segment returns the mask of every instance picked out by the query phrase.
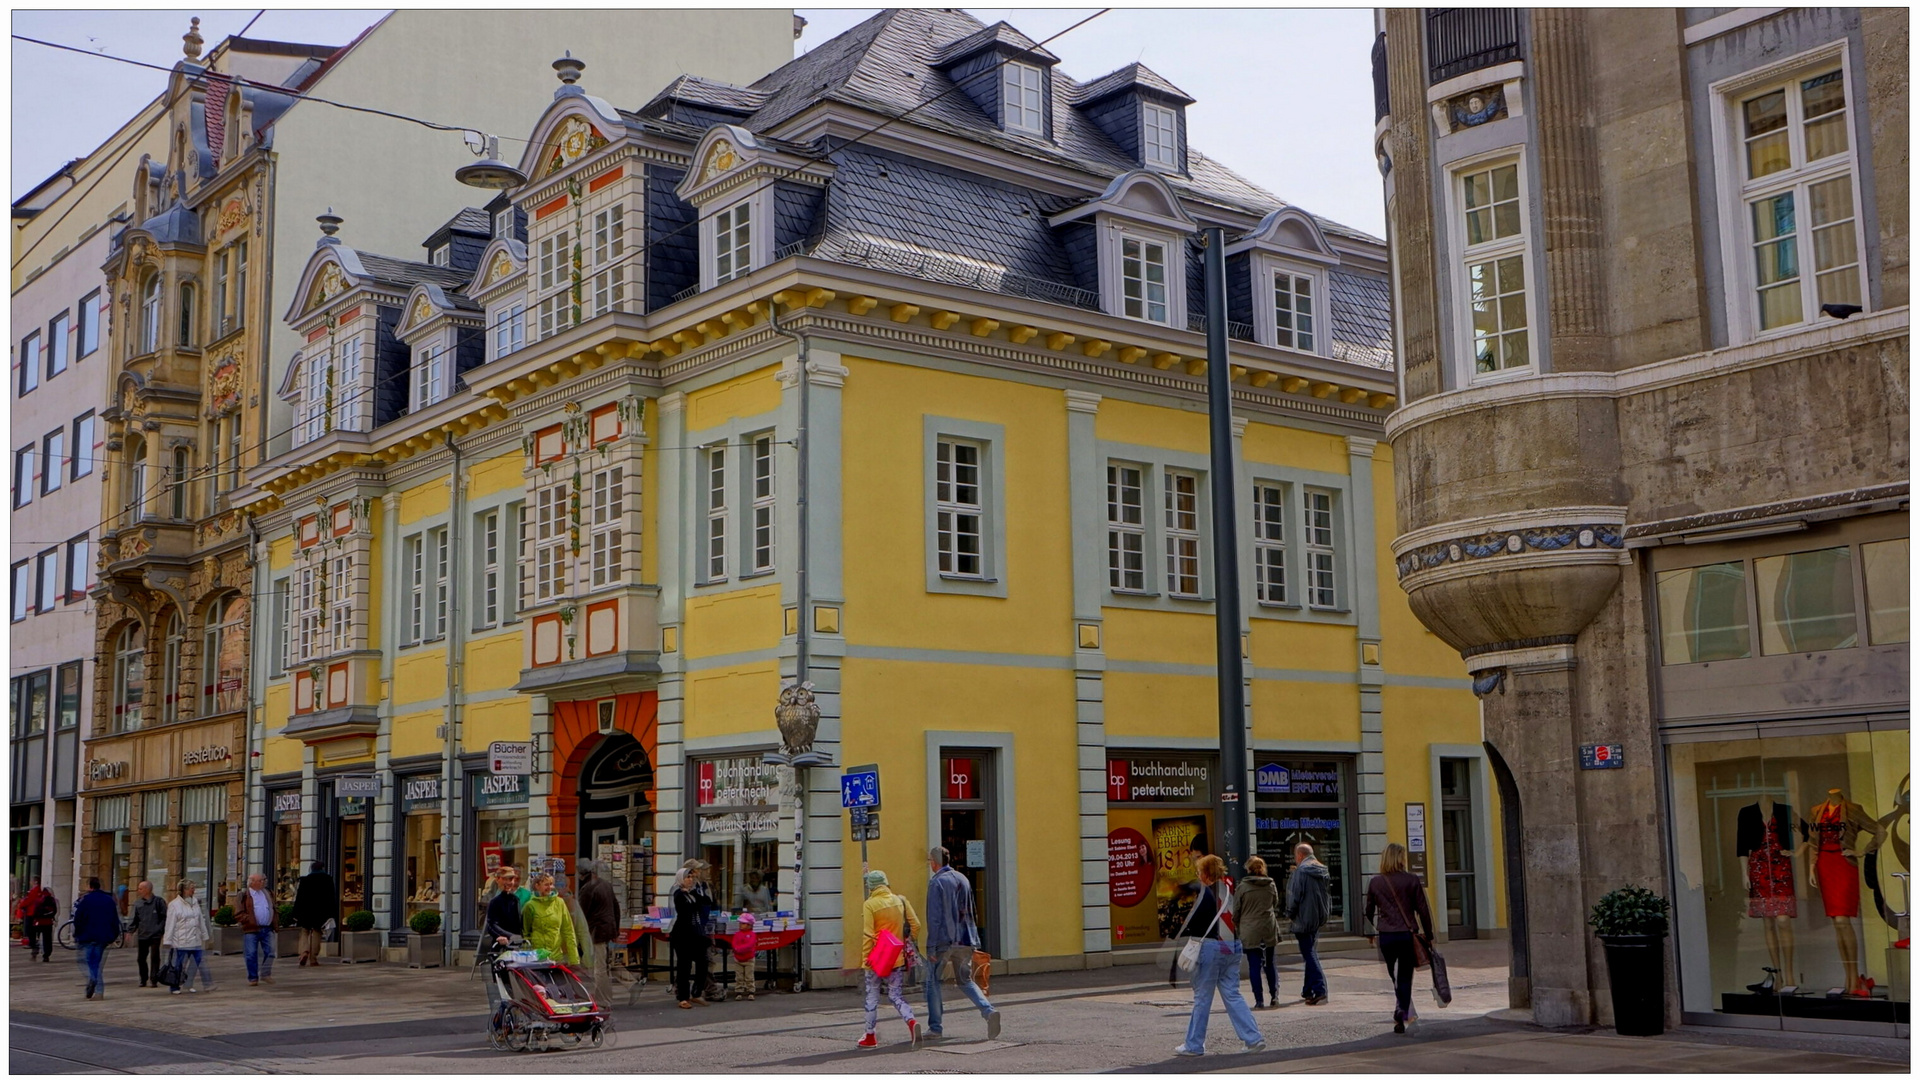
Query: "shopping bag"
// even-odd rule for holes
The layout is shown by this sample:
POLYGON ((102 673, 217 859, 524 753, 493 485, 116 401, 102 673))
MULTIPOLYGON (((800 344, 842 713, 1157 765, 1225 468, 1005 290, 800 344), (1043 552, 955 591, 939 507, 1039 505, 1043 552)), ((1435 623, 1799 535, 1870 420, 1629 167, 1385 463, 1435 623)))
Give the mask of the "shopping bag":
POLYGON ((1429 945, 1428 952, 1433 983, 1433 996, 1438 1007, 1445 1008, 1450 1004, 1452 997, 1446 964, 1442 955, 1437 949, 1429 945))
POLYGON ((171 989, 176 989, 182 985, 185 980, 184 975, 178 961, 177 950, 170 950, 167 963, 161 967, 155 978, 157 982, 171 989))
POLYGON ((975 950, 971 962, 973 980, 984 996, 988 994, 992 958, 990 954, 984 950, 975 950))
POLYGON ((876 933, 875 945, 869 956, 868 966, 879 976, 884 978, 892 973, 902 958, 905 946, 901 938, 888 927, 882 926, 876 933))

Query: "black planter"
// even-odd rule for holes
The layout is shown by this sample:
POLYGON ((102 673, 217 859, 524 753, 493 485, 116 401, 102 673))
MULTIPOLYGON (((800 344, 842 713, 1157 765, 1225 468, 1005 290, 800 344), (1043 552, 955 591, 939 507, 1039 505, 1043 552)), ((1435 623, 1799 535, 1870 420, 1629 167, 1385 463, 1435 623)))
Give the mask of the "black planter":
POLYGON ((1666 992, 1664 974, 1664 935, 1601 935, 1601 940, 1605 949, 1616 1032, 1624 1036, 1657 1036, 1664 1032, 1666 1009, 1666 992))

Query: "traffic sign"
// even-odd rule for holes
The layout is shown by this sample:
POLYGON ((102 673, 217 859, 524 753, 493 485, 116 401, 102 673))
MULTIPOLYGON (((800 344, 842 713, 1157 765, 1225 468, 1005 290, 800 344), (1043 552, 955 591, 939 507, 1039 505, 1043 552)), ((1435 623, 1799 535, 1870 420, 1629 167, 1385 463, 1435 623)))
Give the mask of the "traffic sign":
POLYGON ((527 775, 532 773, 532 742, 515 742, 495 741, 490 744, 488 753, 491 773, 497 775, 504 774, 527 775))
POLYGON ((849 809, 857 807, 879 809, 881 802, 878 765, 864 765, 848 768, 841 778, 842 806, 849 809))

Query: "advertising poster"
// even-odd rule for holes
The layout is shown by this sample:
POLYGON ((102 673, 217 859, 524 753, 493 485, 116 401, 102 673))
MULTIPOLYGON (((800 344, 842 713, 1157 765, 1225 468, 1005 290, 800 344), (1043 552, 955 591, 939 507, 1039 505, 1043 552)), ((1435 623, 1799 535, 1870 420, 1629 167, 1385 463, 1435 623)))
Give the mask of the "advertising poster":
POLYGON ((1153 844, 1157 855, 1156 908, 1160 937, 1164 940, 1176 936, 1194 897, 1187 885, 1197 880, 1196 862, 1202 856, 1210 853, 1209 830, 1209 814, 1191 814, 1153 819, 1153 844))

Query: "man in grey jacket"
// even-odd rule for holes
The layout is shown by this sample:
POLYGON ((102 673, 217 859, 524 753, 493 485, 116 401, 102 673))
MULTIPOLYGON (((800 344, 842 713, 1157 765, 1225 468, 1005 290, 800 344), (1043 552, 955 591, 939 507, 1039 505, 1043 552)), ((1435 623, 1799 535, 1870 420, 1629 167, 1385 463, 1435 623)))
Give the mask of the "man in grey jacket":
POLYGON ((986 1019, 988 1040, 998 1039, 1001 1025, 1000 1016, 973 980, 972 962, 979 940, 974 914, 970 884, 966 877, 950 866, 950 853, 943 847, 933 847, 929 853, 930 876, 926 905, 926 952, 929 968, 927 975, 928 1030, 930 1037, 942 1037, 941 968, 951 963, 956 984, 986 1019))
POLYGON ((138 952, 137 961, 141 987, 159 987, 161 966, 160 953, 162 938, 166 929, 167 903, 155 895, 151 882, 143 880, 136 885, 137 898, 131 906, 131 916, 138 952))
POLYGON ((1329 875, 1326 866, 1314 857, 1313 848, 1302 842, 1295 847, 1295 866, 1288 880, 1286 901, 1291 920, 1290 928, 1298 943, 1305 967, 1302 1000, 1309 1005, 1320 1005, 1328 1000, 1326 979, 1317 956, 1316 937, 1326 922, 1329 909, 1329 875))

